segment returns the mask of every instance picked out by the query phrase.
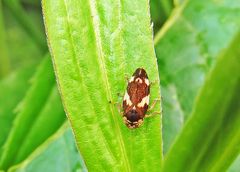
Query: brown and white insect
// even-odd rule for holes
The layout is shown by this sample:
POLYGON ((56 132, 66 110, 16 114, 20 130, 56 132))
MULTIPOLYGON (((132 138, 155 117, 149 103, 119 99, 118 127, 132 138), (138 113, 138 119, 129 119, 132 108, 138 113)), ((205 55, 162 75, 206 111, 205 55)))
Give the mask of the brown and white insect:
POLYGON ((139 127, 142 123, 148 109, 149 104, 150 88, 150 84, 146 71, 142 68, 138 68, 134 73, 128 82, 127 90, 124 96, 122 105, 123 107, 123 116, 124 122, 127 126, 129 128, 135 128, 139 127))

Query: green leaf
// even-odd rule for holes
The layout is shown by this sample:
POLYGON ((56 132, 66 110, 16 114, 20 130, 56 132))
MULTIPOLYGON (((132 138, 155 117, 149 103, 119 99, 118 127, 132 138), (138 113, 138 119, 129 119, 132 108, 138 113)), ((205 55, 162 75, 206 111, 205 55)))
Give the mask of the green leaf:
POLYGON ((166 85, 161 85, 161 89, 163 98, 163 115, 164 113, 163 117, 163 153, 165 154, 169 149, 169 148, 176 136, 178 134, 182 127, 184 123, 183 112, 179 104, 179 102, 176 93, 176 89, 174 85, 168 85, 168 87, 164 86, 166 85))
POLYGON ((29 155, 35 148, 58 129, 65 120, 65 114, 62 107, 60 97, 57 90, 56 86, 55 86, 50 93, 49 97, 46 103, 42 108, 39 113, 37 118, 35 120, 31 125, 31 130, 27 133, 25 135, 25 139, 23 143, 22 142, 21 147, 18 151, 18 155, 16 155, 16 162, 19 162, 29 155))
MULTIPOLYGON (((40 59, 43 57, 43 53, 41 49, 35 44, 30 35, 28 31, 24 30, 24 27, 20 24, 16 20, 10 11, 6 9, 5 5, 3 9, 4 19, 4 21, 6 30, 5 34, 6 42, 5 40, 6 51, 8 51, 8 55, 10 62, 12 71, 13 69, 15 70, 23 67, 30 66, 37 63, 39 64, 40 63, 40 59)), ((28 11, 28 16, 32 16, 31 21, 34 21, 34 25, 38 26, 40 28, 41 19, 40 16, 36 16, 36 11, 28 11)), ((2 54, 1 56, 0 58, 2 58, 2 54)))
POLYGON ((187 0, 174 0, 174 4, 176 7, 180 5, 187 0))
POLYGON ((2 1, 0 1, 0 39, 1 37, 0 42, 0 50, 1 54, 0 61, 0 79, 4 76, 8 74, 10 70, 10 64, 9 60, 8 53, 6 46, 5 32, 4 19, 3 14, 2 1))
POLYGON ((151 18, 153 22, 154 33, 158 33, 157 32, 159 29, 165 22, 170 15, 171 12, 173 8, 173 4, 172 0, 150 0, 150 4, 151 18))
POLYGON ((19 23, 30 36, 30 37, 37 46, 41 49, 44 54, 46 50, 46 41, 44 35, 44 34, 37 25, 34 24, 34 23, 28 15, 21 6, 20 1, 12 0, 4 0, 4 3, 8 8, 17 20, 19 23))
MULTIPOLYGON (((109 101, 116 102, 122 101, 117 94, 124 94, 126 87, 125 73, 129 76, 139 67, 145 67, 151 81, 159 81, 156 59, 154 52, 148 2, 147 0, 131 1, 126 0, 122 1, 106 0, 94 1, 96 0, 80 1, 75 0, 69 1, 54 1, 42 0, 43 10, 48 40, 51 51, 63 103, 75 135, 78 147, 82 155, 89 171, 103 171, 107 169, 110 171, 158 171, 161 166, 162 153, 161 132, 161 116, 157 115, 151 118, 145 119, 143 126, 138 129, 132 130, 128 129, 124 124, 121 116, 117 108, 114 104, 110 104, 109 101)), ((159 84, 154 84, 151 90, 151 99, 150 103, 155 99, 160 97, 159 84)), ((153 110, 160 111, 159 103, 153 110)))
POLYGON ((54 135, 50 137, 41 145, 35 150, 32 152, 30 156, 21 163, 14 166, 9 169, 8 172, 16 172, 14 171, 21 172, 43 172, 41 171, 47 172, 51 172, 58 171, 56 172, 77 171, 86 171, 86 169, 84 165, 84 163, 81 159, 77 150, 72 132, 66 122, 54 135))
POLYGON ((240 163, 240 156, 239 154, 238 158, 236 158, 234 162, 232 164, 227 171, 228 172, 238 172, 239 171, 240 163))
POLYGON ((175 143, 166 156, 164 163, 164 171, 169 172, 173 171, 175 172, 180 171, 214 171, 212 172, 225 171, 230 166, 232 162, 238 155, 240 151, 240 97, 239 91, 240 85, 240 62, 239 58, 240 54, 240 48, 239 44, 240 38, 240 33, 239 33, 223 55, 219 57, 215 67, 208 77, 196 101, 192 116, 187 122, 175 143))
POLYGON ((222 50, 228 46, 230 42, 238 31, 240 24, 239 15, 240 17, 240 0, 233 1, 229 0, 221 1, 215 1, 203 0, 199 1, 187 0, 184 3, 176 7, 169 19, 157 35, 155 39, 155 47, 158 60, 159 69, 161 76, 161 81, 163 100, 163 108, 164 112, 163 119, 163 128, 164 152, 167 152, 180 130, 183 124, 188 118, 192 110, 194 99, 202 86, 206 75, 215 64, 216 57, 222 50))
MULTIPOLYGON (((16 115, 16 113, 14 113, 14 109, 25 94, 29 85, 29 81, 31 76, 34 71, 34 66, 33 66, 26 68, 26 67, 20 70, 18 70, 7 76, 0 81, 0 110, 0 124, 1 128, 0 137, 0 146, 1 148, 6 139, 12 126, 13 121, 16 115)), ((1 155, 1 150, 0 153, 1 155)))
POLYGON ((48 137, 55 132, 65 119, 65 117, 57 91, 54 87, 55 83, 55 80, 52 68, 52 66, 49 55, 44 60, 39 67, 34 79, 33 83, 31 87, 26 95, 24 99, 19 105, 17 109, 18 110, 18 114, 14 121, 14 123, 7 140, 4 145, 2 155, 0 161, 0 168, 6 170, 12 165, 20 162, 24 159, 39 145, 48 137))

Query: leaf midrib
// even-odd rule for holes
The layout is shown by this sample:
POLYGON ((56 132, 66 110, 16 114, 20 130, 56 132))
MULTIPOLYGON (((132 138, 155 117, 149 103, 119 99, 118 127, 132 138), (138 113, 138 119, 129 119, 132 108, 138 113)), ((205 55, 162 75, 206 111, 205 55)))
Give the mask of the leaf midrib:
MULTIPOLYGON (((97 53, 100 58, 99 63, 100 61, 100 66, 103 72, 102 78, 105 85, 107 95, 110 100, 112 100, 112 96, 110 90, 110 86, 107 75, 107 71, 105 66, 103 54, 101 38, 100 40, 100 33, 99 24, 98 20, 95 19, 95 16, 97 16, 96 2, 95 0, 89 0, 90 6, 90 12, 93 17, 92 18, 93 29, 95 36, 96 44, 98 52, 97 53)), ((128 159, 125 147, 120 129, 120 127, 117 119, 115 115, 114 114, 113 106, 111 103, 110 108, 111 112, 114 122, 116 125, 116 127, 115 127, 118 138, 118 142, 120 143, 120 147, 123 157, 123 161, 125 161, 124 166, 126 169, 126 171, 131 171, 130 165, 128 159)))
MULTIPOLYGON (((73 57, 76 62, 77 70, 78 70, 78 74, 79 78, 83 79, 80 74, 82 72, 80 72, 81 70, 77 62, 76 53, 75 49, 76 49, 74 45, 73 40, 71 33, 71 29, 70 29, 68 16, 67 11, 66 0, 63 0, 66 13, 67 17, 67 21, 68 31, 70 38, 70 42, 72 43, 70 43, 73 49, 74 57, 73 57)), ((84 89, 87 94, 90 104, 92 110, 96 113, 95 109, 91 100, 91 96, 90 98, 89 93, 84 84, 82 84, 82 85, 84 89)), ((110 152, 112 158, 115 159, 115 158, 111 153, 113 152, 109 151, 109 154, 110 152)), ((69 115, 68 118, 69 118, 71 125, 72 123, 72 121, 69 115)), ((106 149, 110 150, 107 145, 108 144, 105 144, 106 148, 106 149)), ((102 139, 104 143, 106 143, 105 139, 102 139)), ((74 134, 75 136, 75 130, 73 130, 74 134)), ((96 158, 99 160, 101 160, 98 157, 96 158)), ((102 128, 100 127, 99 127, 100 129, 102 128)), ((103 133, 102 136, 104 136, 103 133)))
MULTIPOLYGON (((107 74, 106 72, 106 68, 104 64, 104 60, 101 43, 101 40, 98 39, 99 33, 100 32, 98 27, 94 27, 95 21, 96 23, 96 25, 99 26, 99 23, 93 19, 93 28, 95 36, 97 49, 98 51, 98 55, 100 58, 100 66, 103 72, 102 78, 105 84, 106 88, 107 95, 110 99, 111 98, 110 87, 108 80, 107 74)), ((126 152, 124 144, 122 141, 124 139, 122 139, 119 125, 115 125, 117 126, 117 130, 116 132, 119 137, 118 136, 118 140, 121 146, 120 146, 123 157, 124 157, 123 160, 125 160, 125 165, 126 171, 131 171, 130 168, 127 156, 126 157, 126 152)), ((90 11, 92 15, 94 9, 96 13, 96 9, 94 5, 94 1, 90 1, 90 11)), ((118 124, 118 122, 113 112, 113 105, 110 105, 111 114, 112 114, 114 121, 114 122, 118 124)), ((76 54, 72 39, 71 35, 70 33, 71 45, 74 50, 74 57, 76 61, 76 54)), ((67 12, 66 1, 64 0, 64 4, 66 12, 67 12)), ((78 64, 77 66, 78 74, 80 73, 80 69, 78 64)), ((69 27, 69 20, 67 17, 68 25, 68 29, 69 27)), ((94 110, 93 105, 91 102, 92 109, 94 110)), ((110 150, 109 148, 109 153, 113 153, 110 150)), ((87 93, 89 92, 85 89, 87 93)), ((106 146, 108 145, 106 144, 105 144, 106 146)), ((94 16, 93 14, 92 16, 94 16)), ((89 97, 89 94, 88 95, 89 97)))

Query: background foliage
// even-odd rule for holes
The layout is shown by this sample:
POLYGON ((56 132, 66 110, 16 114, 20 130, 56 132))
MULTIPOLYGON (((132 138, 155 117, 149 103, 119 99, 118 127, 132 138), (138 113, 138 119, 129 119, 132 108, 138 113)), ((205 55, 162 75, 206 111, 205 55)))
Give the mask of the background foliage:
MULTIPOLYGON (((163 140, 158 139, 159 144, 163 144, 163 171, 223 171, 236 172, 240 171, 240 160, 239 156, 240 144, 240 91, 240 45, 240 0, 204 0, 200 1, 188 0, 150 0, 150 6, 151 18, 153 22, 155 54, 156 53, 159 72, 163 114, 162 116, 163 140)), ((89 159, 83 150, 83 158, 77 150, 72 132, 66 118, 58 91, 48 49, 43 22, 43 16, 40 1, 21 0, 0 0, 0 120, 0 171, 87 171, 89 159)), ((126 25, 123 29, 130 29, 133 34, 138 32, 134 31, 137 26, 145 31, 148 25, 146 21, 128 23, 134 15, 147 19, 148 3, 141 3, 137 6, 126 8, 123 14, 128 14, 125 19, 126 25)), ((133 53, 138 49, 145 52, 151 52, 152 43, 145 40, 152 40, 151 32, 147 32, 144 39, 130 40, 129 45, 137 46, 133 53)), ((103 13, 109 17, 115 6, 110 6, 106 9, 106 4, 100 2, 98 12, 99 17, 103 13)), ((141 159, 135 159, 134 155, 130 165, 134 166, 136 162, 140 162, 139 167, 149 168, 149 164, 141 159)), ((46 18, 50 18, 53 14, 58 20, 58 11, 61 15, 61 7, 54 13, 44 13, 46 18)), ((130 63, 135 58, 130 56, 126 62, 130 68, 134 68, 130 63)), ((100 19, 100 27, 105 24, 107 17, 100 19)), ((116 41, 129 40, 126 35, 116 41)), ((160 170, 161 163, 154 168, 155 172, 160 170)), ((148 68, 154 68, 153 63, 149 61, 148 68)), ((108 152, 107 148, 102 148, 98 152, 108 152)), ((46 4, 45 8, 52 8, 51 4, 46 4)), ((49 36, 50 43, 56 39, 49 36)), ((88 17, 85 22, 90 22, 92 17, 88 17)), ((91 50, 91 45, 86 42, 86 46, 91 50)), ((144 151, 149 156, 155 153, 144 151)), ((55 29, 61 33, 61 27, 55 29)), ((101 33, 108 33, 103 28, 101 33)), ((86 35, 86 39, 90 39, 90 35, 86 35)), ((138 65, 145 63, 143 59, 138 65)), ((105 164, 111 164, 109 159, 105 164)), ((67 5, 71 8, 70 0, 67 5)), ((47 23, 48 27, 54 25, 47 23)), ((106 35, 105 42, 109 40, 106 35)), ((81 133, 76 139, 81 138, 81 133)), ((113 82, 117 82, 113 76, 113 82)), ((129 152, 134 148, 128 148, 129 152)), ((153 95, 158 96, 156 91, 153 95)), ((77 11, 73 9, 72 14, 77 11)), ((92 156, 99 156, 98 153, 92 156)), ((120 82, 125 82, 121 78, 120 82)), ((94 150, 94 146, 90 147, 94 150)))

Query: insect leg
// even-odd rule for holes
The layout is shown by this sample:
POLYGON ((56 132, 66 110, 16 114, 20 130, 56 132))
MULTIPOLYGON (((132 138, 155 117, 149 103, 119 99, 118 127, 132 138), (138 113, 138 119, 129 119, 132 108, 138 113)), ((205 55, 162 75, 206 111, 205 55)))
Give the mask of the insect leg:
POLYGON ((125 96, 123 94, 119 93, 117 93, 117 96, 123 98, 125 96))
POLYGON ((145 118, 147 118, 152 117, 156 115, 160 115, 162 113, 158 111, 154 111, 156 112, 152 112, 151 114, 145 114, 145 118))
POLYGON ((148 108, 147 112, 148 110, 148 112, 152 110, 155 106, 158 101, 162 101, 160 100, 162 99, 159 98, 155 99, 150 107, 151 108, 148 108))
POLYGON ((156 84, 160 82, 159 81, 158 79, 156 80, 155 80, 151 82, 150 83, 151 86, 156 84))
POLYGON ((123 114, 122 108, 122 104, 118 102, 109 101, 110 104, 112 104, 117 107, 119 113, 122 114, 123 114))

